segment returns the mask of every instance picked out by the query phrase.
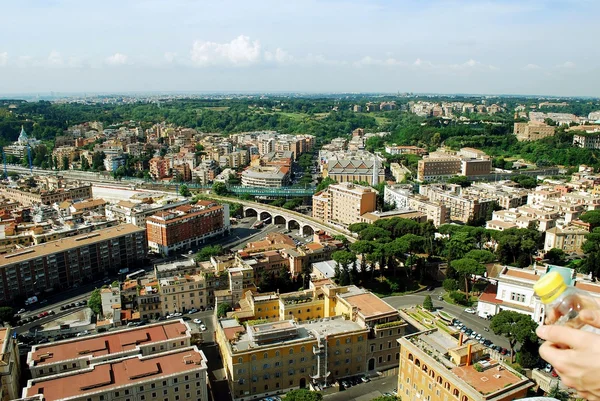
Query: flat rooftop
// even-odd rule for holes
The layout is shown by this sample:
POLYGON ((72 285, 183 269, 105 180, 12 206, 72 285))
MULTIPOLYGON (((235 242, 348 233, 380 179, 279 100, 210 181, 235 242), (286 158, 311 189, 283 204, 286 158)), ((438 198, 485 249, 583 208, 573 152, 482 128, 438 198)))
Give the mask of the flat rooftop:
POLYGON ((26 261, 49 255, 69 249, 81 247, 116 238, 126 235, 141 232, 145 232, 145 228, 141 228, 131 224, 123 224, 108 228, 95 230, 89 233, 78 235, 25 248, 16 252, 0 255, 0 266, 3 266, 26 261))
POLYGON ((342 297, 353 306, 357 307, 359 312, 367 319, 376 317, 382 315, 394 313, 398 313, 397 310, 375 295, 369 292, 366 292, 361 294, 345 296, 341 294, 342 297))
POLYGON ((30 380, 28 386, 23 393, 24 397, 29 397, 39 394, 43 394, 44 400, 49 401, 60 400, 74 396, 81 397, 91 393, 104 392, 124 386, 129 387, 139 382, 156 381, 163 377, 188 371, 199 372, 199 367, 206 369, 206 356, 195 347, 191 347, 171 352, 146 357, 136 356, 126 358, 110 363, 104 363, 93 365, 89 368, 82 371, 76 371, 69 375, 54 376, 36 380, 30 380))
MULTIPOLYGON (((271 323, 267 323, 262 325, 249 326, 249 330, 256 331, 264 330, 261 326, 276 333, 277 329, 281 331, 289 331, 294 328, 296 329, 294 336, 281 341, 274 342, 280 344, 288 342, 306 341, 312 339, 316 339, 315 334, 320 336, 327 335, 332 335, 362 330, 363 331, 368 331, 357 323, 350 320, 346 320, 341 316, 336 317, 319 319, 300 323, 291 321, 283 321, 271 323)), ((228 319, 219 321, 229 339, 232 340, 232 348, 234 352, 239 352, 262 347, 271 347, 274 343, 258 344, 252 337, 252 333, 248 333, 244 328, 233 319, 228 319)))
POLYGON ((76 338, 58 342, 34 346, 28 357, 28 363, 38 366, 89 356, 96 357, 133 350, 139 345, 165 341, 185 336, 189 326, 178 320, 170 322, 111 332, 112 333, 76 338))
POLYGON ((451 370, 453 373, 473 388, 482 394, 490 394, 509 386, 522 382, 524 380, 500 365, 494 360, 490 360, 489 362, 492 367, 490 367, 481 372, 475 370, 473 365, 457 367, 451 370), (499 366, 501 370, 497 370, 499 366))

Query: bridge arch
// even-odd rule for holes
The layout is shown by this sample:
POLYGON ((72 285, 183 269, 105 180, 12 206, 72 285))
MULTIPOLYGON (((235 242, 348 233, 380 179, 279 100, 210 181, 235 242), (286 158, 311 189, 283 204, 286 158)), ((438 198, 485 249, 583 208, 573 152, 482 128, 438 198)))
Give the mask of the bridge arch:
POLYGON ((273 218, 273 223, 277 225, 285 225, 287 221, 286 222, 286 218, 280 215, 275 215, 273 218))
POLYGON ((313 235, 315 231, 313 227, 309 225, 304 225, 302 228, 302 235, 306 236, 309 235, 313 235))
POLYGON ((256 209, 249 207, 244 207, 244 214, 243 212, 244 217, 258 217, 258 214, 256 209))
POLYGON ((271 213, 267 211, 261 211, 259 217, 260 215, 260 220, 264 221, 265 220, 272 217, 271 213))
POLYGON ((296 229, 300 229, 300 225, 298 221, 294 219, 289 219, 287 222, 287 229, 290 230, 296 229))

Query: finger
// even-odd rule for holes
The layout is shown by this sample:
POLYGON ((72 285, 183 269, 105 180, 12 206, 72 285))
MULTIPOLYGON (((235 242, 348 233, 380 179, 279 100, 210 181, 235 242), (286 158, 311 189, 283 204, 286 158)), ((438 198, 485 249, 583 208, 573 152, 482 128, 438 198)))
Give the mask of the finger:
POLYGON ((549 341, 547 341, 541 345, 539 349, 539 353, 542 358, 553 366, 559 375, 559 376, 564 377, 563 372, 567 371, 568 368, 576 358, 576 353, 571 349, 567 349, 561 348, 562 345, 553 343, 549 341))
POLYGON ((597 328, 600 328, 600 310, 582 310, 579 316, 581 320, 587 324, 597 328))
POLYGON ((549 341, 555 344, 561 344, 566 346, 569 348, 576 348, 579 346, 585 346, 597 340, 597 335, 587 332, 563 326, 549 325, 539 326, 536 331, 537 336, 544 340, 549 341))

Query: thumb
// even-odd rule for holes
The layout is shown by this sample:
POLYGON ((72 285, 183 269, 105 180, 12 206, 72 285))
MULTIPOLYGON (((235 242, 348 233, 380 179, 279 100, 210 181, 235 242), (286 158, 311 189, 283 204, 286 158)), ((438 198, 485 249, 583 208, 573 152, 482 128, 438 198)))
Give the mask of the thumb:
POLYGON ((600 310, 593 310, 587 309, 581 311, 579 316, 582 321, 587 324, 594 327, 599 328, 600 328, 600 310))

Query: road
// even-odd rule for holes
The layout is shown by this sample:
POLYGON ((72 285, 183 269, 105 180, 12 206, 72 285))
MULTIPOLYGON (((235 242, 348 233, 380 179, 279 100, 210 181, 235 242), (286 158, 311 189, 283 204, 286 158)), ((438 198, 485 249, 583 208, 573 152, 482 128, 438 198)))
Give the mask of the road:
POLYGON ((324 399, 328 401, 346 401, 350 400, 367 401, 381 396, 385 393, 396 389, 398 382, 398 375, 392 375, 390 376, 385 376, 373 378, 370 382, 358 384, 347 389, 336 393, 325 395, 324 399))
POLYGON ((486 332, 485 329, 489 329, 490 321, 480 318, 476 315, 465 312, 464 307, 450 304, 444 301, 440 301, 436 298, 445 291, 438 288, 433 291, 423 291, 415 294, 389 297, 384 298, 393 308, 400 309, 415 305, 422 305, 426 295, 431 295, 435 309, 440 309, 452 315, 461 321, 468 327, 490 340, 495 344, 508 349, 509 347, 508 341, 504 337, 496 336, 490 331, 486 332))

